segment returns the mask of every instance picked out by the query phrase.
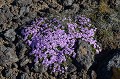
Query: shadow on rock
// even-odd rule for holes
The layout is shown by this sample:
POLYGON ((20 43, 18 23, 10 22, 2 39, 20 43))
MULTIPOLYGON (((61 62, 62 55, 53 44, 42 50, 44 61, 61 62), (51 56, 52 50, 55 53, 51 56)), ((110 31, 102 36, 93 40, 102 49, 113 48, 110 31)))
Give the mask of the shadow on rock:
POLYGON ((98 53, 95 57, 95 60, 91 67, 89 68, 88 73, 90 77, 90 79, 94 79, 93 77, 95 74, 92 74, 92 71, 95 71, 96 74, 96 78, 95 79, 111 79, 112 77, 113 72, 112 71, 113 66, 114 67, 118 68, 120 66, 116 64, 120 64, 119 60, 120 62, 119 57, 120 59, 120 49, 114 49, 112 50, 103 50, 99 55, 98 53))

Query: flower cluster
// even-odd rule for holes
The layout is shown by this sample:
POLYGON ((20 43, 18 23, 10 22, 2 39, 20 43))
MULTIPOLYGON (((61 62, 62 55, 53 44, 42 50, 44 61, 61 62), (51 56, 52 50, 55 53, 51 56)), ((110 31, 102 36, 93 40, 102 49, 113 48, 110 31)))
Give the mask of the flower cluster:
POLYGON ((99 45, 97 45, 97 41, 94 39, 94 35, 96 30, 96 28, 91 28, 90 19, 87 18, 83 16, 77 16, 76 18, 75 16, 75 21, 70 19, 65 19, 59 20, 56 18, 51 19, 43 18, 36 19, 36 20, 32 22, 32 24, 27 27, 26 27, 22 30, 22 34, 24 37, 24 41, 32 48, 31 55, 32 53, 35 57, 36 58, 35 61, 36 62, 39 60, 37 59, 41 59, 42 64, 47 68, 49 68, 53 71, 51 72, 62 72, 62 73, 68 68, 65 66, 61 64, 65 62, 66 62, 66 57, 69 56, 75 57, 76 55, 77 54, 73 51, 75 50, 74 47, 76 39, 78 38, 85 41, 90 43, 96 50, 97 53, 98 51, 99 53, 100 49, 99 45), (67 21, 67 22, 65 27, 63 24, 65 20, 67 21))

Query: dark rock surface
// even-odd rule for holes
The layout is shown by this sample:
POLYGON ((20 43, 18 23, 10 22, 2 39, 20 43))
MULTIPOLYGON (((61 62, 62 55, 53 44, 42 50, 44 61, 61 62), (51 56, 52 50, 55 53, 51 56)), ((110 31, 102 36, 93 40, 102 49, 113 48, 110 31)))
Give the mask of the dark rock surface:
POLYGON ((7 77, 7 78, 11 76, 12 72, 12 69, 8 69, 8 68, 4 70, 3 70, 2 74, 3 72, 3 76, 7 77))
POLYGON ((113 75, 112 69, 113 67, 118 68, 119 68, 120 63, 119 60, 120 60, 119 57, 120 53, 120 49, 115 49, 117 50, 102 51, 102 53, 98 55, 95 56, 95 61, 92 65, 89 70, 90 71, 94 70, 95 71, 97 75, 97 79, 111 79, 112 77, 112 73, 113 75))
POLYGON ((0 45, 0 65, 4 65, 3 66, 12 64, 13 63, 18 61, 19 60, 16 55, 14 49, 9 47, 5 47, 4 45, 0 45))
POLYGON ((113 68, 111 67, 120 68, 120 50, 118 51, 116 51, 116 52, 112 59, 110 59, 110 62, 109 60, 107 67, 108 65, 108 69, 109 69, 113 68))
POLYGON ((30 79, 30 78, 27 73, 19 73, 17 77, 17 79, 30 79))
POLYGON ((4 35, 6 39, 11 40, 9 41, 14 41, 15 40, 15 36, 16 34, 14 30, 15 29, 10 29, 6 31, 4 35))
POLYGON ((47 71, 42 64, 38 63, 35 63, 34 66, 34 71, 37 73, 43 73, 47 71))
POLYGON ((71 6, 73 4, 74 0, 64 0, 63 2, 64 6, 71 6))

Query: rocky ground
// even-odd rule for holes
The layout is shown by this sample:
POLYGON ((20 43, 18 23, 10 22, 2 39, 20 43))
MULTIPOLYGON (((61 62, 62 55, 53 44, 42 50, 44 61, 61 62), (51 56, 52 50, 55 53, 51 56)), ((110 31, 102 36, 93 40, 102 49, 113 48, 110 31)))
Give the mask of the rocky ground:
POLYGON ((0 79, 120 79, 120 0, 0 0, 0 79), (33 61, 33 57, 29 55, 29 49, 30 49, 23 41, 20 34, 20 28, 23 27, 31 21, 38 17, 43 16, 49 16, 49 14, 57 15, 61 15, 61 16, 65 15, 72 16, 78 14, 83 14, 90 18, 95 26, 99 29, 97 29, 96 37, 100 44, 101 44, 103 51, 96 55, 93 53, 91 53, 89 46, 86 42, 82 41, 81 40, 79 44, 79 48, 77 51, 78 57, 77 55, 76 59, 72 59, 72 64, 71 62, 68 68, 70 69, 64 74, 56 76, 53 76, 58 74, 57 73, 53 75, 48 73, 40 63, 34 63, 33 61), (88 53, 90 54, 86 54, 86 51, 90 52, 88 53))

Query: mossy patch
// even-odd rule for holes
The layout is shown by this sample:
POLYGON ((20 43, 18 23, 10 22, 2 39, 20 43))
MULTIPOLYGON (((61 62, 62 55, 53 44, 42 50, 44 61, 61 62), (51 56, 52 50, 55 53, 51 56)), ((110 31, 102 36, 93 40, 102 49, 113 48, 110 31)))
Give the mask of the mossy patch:
POLYGON ((100 13, 110 13, 110 7, 107 3, 107 0, 101 0, 100 3, 100 4, 98 8, 100 13))

